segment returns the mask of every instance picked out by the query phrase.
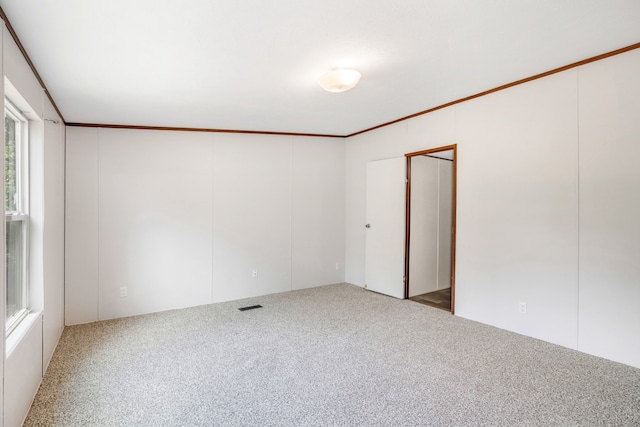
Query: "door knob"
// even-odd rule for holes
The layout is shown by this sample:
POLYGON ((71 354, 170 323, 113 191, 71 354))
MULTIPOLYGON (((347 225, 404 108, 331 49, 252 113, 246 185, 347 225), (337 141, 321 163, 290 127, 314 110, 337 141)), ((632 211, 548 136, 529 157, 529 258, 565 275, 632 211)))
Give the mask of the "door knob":
POLYGON ((370 224, 366 224, 365 227, 366 228, 371 228, 370 224))

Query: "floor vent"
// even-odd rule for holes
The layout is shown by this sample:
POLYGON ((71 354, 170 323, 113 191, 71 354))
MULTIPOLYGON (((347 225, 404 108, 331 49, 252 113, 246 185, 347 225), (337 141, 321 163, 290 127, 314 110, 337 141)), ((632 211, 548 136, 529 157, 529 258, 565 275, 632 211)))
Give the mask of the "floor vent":
POLYGON ((252 305, 254 306, 249 306, 238 308, 239 311, 244 311, 256 309, 261 308, 263 307, 260 305, 252 305))

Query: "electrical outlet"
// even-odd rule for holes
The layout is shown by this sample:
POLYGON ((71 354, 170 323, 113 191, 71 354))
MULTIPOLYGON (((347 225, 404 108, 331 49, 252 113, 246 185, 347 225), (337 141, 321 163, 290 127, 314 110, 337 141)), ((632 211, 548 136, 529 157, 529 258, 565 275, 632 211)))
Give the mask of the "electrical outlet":
POLYGON ((258 277, 258 271, 257 269, 253 269, 252 272, 252 276, 250 277, 254 278, 254 279, 258 277))
POLYGON ((128 288, 126 287, 120 287, 120 297, 127 297, 128 295, 128 288))
POLYGON ((340 265, 341 264, 337 263, 335 265, 335 270, 338 271, 340 270, 340 265))
POLYGON ((519 313, 524 314, 528 313, 527 312, 527 306, 526 302, 519 302, 519 313))

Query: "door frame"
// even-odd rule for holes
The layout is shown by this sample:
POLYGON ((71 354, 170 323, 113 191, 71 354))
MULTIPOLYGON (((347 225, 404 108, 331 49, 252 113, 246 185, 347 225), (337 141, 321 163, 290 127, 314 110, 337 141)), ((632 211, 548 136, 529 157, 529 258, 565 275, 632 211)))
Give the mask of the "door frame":
POLYGON ((457 144, 449 145, 405 154, 406 160, 406 192, 405 231, 405 299, 409 299, 409 284, 410 278, 409 263, 410 241, 411 207, 411 158, 418 156, 423 156, 444 151, 453 150, 453 180, 452 197, 453 201, 452 212, 452 229, 451 260, 451 314, 455 314, 455 277, 456 255, 456 217, 457 195, 457 144))

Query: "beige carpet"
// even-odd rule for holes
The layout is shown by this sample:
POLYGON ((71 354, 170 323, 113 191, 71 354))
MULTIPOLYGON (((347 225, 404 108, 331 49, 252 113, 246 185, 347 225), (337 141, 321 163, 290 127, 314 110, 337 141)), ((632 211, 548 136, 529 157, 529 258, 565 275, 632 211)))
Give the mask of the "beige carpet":
POLYGON ((640 370, 456 317, 444 311, 409 301, 402 301, 365 291, 352 285, 343 284, 66 328, 26 421, 26 426, 405 426, 428 425, 455 426, 539 426, 640 425, 640 370), (263 308, 241 312, 236 308, 260 303, 263 308))

